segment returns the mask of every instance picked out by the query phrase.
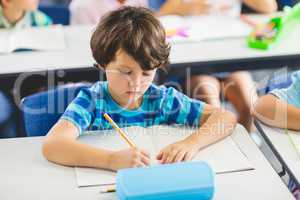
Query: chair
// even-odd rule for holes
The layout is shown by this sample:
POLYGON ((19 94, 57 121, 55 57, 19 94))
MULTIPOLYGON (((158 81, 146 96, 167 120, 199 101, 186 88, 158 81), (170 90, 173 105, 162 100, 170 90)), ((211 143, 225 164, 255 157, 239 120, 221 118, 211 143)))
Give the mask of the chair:
POLYGON ((50 129, 59 119, 64 112, 66 108, 72 100, 76 97, 80 90, 84 88, 89 88, 90 84, 77 83, 79 84, 70 84, 63 86, 47 91, 40 92, 23 98, 21 102, 20 107, 22 114, 24 129, 27 136, 45 136, 50 129))
POLYGON ((39 7, 39 11, 40 10, 46 14, 52 19, 54 24, 70 25, 70 12, 67 6, 57 5, 50 6, 46 5, 42 5, 39 7))

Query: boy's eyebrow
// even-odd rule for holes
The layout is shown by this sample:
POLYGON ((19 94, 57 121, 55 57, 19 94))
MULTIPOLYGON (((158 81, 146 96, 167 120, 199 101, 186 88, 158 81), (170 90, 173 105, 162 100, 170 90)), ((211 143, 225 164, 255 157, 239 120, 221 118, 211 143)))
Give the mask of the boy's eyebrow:
MULTIPOLYGON (((117 64, 113 66, 116 66, 114 67, 123 68, 127 68, 128 70, 132 70, 132 67, 130 67, 125 64, 118 64, 120 65, 117 64)), ((143 70, 143 72, 151 72, 155 70, 153 69, 149 69, 151 70, 143 70)))
POLYGON ((119 67, 131 69, 133 67, 130 67, 126 65, 121 64, 119 65, 117 64, 114 66, 119 67))

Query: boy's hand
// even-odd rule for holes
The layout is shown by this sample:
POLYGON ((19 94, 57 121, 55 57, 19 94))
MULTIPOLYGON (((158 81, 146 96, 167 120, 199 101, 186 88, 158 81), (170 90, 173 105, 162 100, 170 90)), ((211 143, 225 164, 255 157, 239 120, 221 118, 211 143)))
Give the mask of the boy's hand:
POLYGON ((199 150, 199 148, 196 142, 193 141, 188 139, 184 139, 186 140, 179 141, 168 146, 162 150, 161 151, 157 156, 157 160, 159 160, 161 164, 173 163, 175 162, 188 161, 192 160, 199 150))
POLYGON ((128 148, 130 149, 126 149, 118 151, 112 153, 110 157, 109 162, 110 169, 116 171, 119 169, 125 168, 140 167, 144 167, 148 165, 150 165, 150 156, 148 152, 147 151, 133 148, 128 148))
POLYGON ((119 0, 117 1, 121 4, 123 4, 127 1, 125 0, 119 0))

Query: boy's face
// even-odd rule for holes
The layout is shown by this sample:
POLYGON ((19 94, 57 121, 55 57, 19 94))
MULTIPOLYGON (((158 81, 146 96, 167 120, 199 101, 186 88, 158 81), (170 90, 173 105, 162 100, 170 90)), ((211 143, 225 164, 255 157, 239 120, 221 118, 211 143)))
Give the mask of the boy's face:
POLYGON ((20 10, 28 11, 32 11, 37 9, 39 4, 39 0, 2 0, 6 2, 6 4, 4 4, 13 8, 18 8, 20 10))
POLYGON ((122 107, 132 108, 137 106, 135 105, 139 105, 144 94, 151 84, 154 78, 156 73, 156 69, 147 71, 143 71, 139 64, 123 50, 118 50, 116 54, 115 59, 109 63, 106 67, 106 72, 108 83, 110 93, 116 102, 117 101, 122 107))

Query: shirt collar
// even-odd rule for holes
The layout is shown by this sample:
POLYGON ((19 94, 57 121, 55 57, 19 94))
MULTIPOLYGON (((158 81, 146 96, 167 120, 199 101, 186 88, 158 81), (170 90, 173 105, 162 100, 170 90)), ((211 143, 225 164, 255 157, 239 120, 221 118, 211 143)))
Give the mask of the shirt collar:
POLYGON ((31 25, 31 16, 30 11, 25 12, 24 16, 15 24, 11 24, 5 17, 3 13, 3 10, 1 6, 0 7, 0 27, 9 28, 19 28, 30 27, 31 25))

